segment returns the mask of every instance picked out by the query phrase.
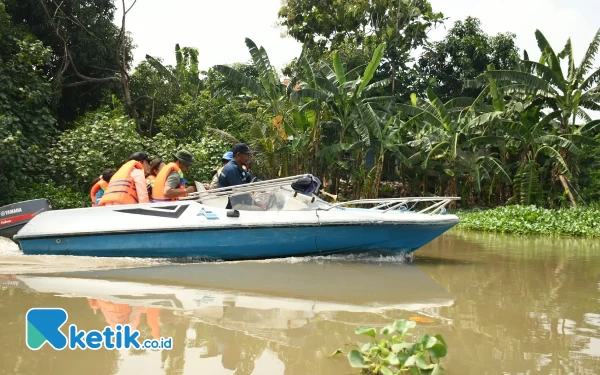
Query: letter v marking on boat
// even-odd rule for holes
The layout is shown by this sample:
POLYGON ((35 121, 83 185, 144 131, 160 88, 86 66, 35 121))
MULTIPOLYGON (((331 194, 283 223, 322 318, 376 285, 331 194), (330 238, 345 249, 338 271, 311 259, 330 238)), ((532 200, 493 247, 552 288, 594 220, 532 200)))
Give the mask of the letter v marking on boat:
POLYGON ((172 211, 165 210, 157 211, 150 209, 146 209, 138 208, 134 209, 116 210, 115 211, 119 212, 149 216, 153 216, 171 218, 179 218, 186 210, 190 206, 186 205, 181 205, 183 206, 178 206, 176 210, 172 211))

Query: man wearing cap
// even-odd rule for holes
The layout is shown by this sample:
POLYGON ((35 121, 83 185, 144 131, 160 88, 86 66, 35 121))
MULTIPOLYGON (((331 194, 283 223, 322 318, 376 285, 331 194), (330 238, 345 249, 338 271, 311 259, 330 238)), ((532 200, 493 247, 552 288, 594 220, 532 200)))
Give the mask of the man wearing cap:
POLYGON ((213 177, 213 178, 210 184, 210 189, 214 189, 218 188, 219 183, 218 178, 219 180, 219 175, 225 166, 226 165, 233 159, 233 152, 229 151, 224 154, 221 159, 222 164, 213 177))
POLYGON ((130 156, 128 162, 121 166, 117 172, 112 177, 99 203, 100 206, 145 203, 149 203, 149 198, 145 178, 146 173, 150 170, 149 164, 150 160, 147 154, 142 152, 136 152, 130 156))
POLYGON ((153 188, 153 202, 169 201, 173 201, 178 198, 187 196, 188 193, 195 192, 196 190, 195 186, 186 187, 185 182, 184 173, 187 173, 190 167, 193 163, 193 156, 188 150, 179 150, 176 154, 172 154, 175 160, 163 167, 156 177, 153 188))
MULTIPOLYGON (((218 181, 218 187, 220 188, 238 185, 253 182, 257 182, 261 180, 252 175, 247 169, 251 154, 255 153, 255 151, 251 150, 246 143, 239 143, 234 145, 232 149, 233 159, 224 166, 219 174, 218 181)), ((249 206, 253 206, 256 204, 253 200, 250 194, 236 195, 234 204, 239 207, 249 206)), ((228 209, 232 208, 232 198, 229 198, 226 208, 228 209)))
POLYGON ((255 153, 255 151, 251 150, 246 143, 238 143, 233 146, 232 151, 233 160, 231 160, 224 166, 219 174, 218 181, 218 188, 233 186, 257 181, 261 181, 250 173, 247 169, 251 154, 255 153))

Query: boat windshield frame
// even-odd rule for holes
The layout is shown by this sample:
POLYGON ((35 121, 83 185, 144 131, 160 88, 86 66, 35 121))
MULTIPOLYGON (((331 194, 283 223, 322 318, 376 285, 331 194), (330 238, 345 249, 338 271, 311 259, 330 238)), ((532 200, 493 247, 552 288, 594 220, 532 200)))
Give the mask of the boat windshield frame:
POLYGON ((231 203, 233 209, 239 210, 262 211, 307 211, 320 210, 324 211, 337 210, 365 210, 384 213, 393 212, 415 212, 423 214, 445 214, 447 205, 453 201, 460 200, 460 197, 407 197, 391 198, 361 199, 332 203, 326 201, 315 194, 307 195, 293 189, 291 184, 301 178, 309 177, 309 174, 304 174, 228 187, 201 191, 190 194, 182 200, 192 200, 202 203, 216 198, 227 197, 231 203), (413 211, 416 207, 424 204, 426 206, 418 211, 413 211), (368 208, 360 208, 360 206, 372 206, 368 208))

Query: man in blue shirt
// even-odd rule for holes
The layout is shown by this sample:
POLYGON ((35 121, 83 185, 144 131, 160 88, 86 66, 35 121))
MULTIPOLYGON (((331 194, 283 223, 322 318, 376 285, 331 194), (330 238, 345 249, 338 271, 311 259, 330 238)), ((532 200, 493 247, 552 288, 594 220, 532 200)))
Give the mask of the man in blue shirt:
POLYGON ((224 166, 219 175, 219 183, 218 187, 220 188, 238 185, 253 182, 262 181, 254 176, 249 172, 243 168, 245 166, 247 169, 250 158, 250 155, 256 152, 249 148, 247 144, 243 143, 239 143, 234 145, 232 149, 233 159, 224 166))
MULTIPOLYGON (((226 164, 221 171, 218 178, 218 187, 220 188, 239 185, 247 183, 262 181, 242 167, 247 167, 250 159, 250 155, 256 152, 249 148, 247 144, 243 143, 239 143, 234 145, 232 149, 233 159, 226 164)), ((239 196, 234 199, 245 204, 252 204, 252 200, 249 194, 248 197, 239 196)), ((230 199, 227 206, 227 209, 232 208, 230 199)))

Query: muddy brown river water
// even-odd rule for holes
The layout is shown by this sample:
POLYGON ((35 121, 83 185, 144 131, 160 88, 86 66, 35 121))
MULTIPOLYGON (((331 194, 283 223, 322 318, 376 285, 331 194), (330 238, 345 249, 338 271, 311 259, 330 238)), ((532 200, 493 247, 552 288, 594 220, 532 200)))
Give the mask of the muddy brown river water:
POLYGON ((411 263, 402 257, 322 257, 243 262, 195 263, 191 260, 111 259, 102 258, 23 256, 13 243, 0 242, 0 374, 216 374, 278 375, 307 374, 360 374, 350 367, 345 356, 327 357, 338 348, 347 351, 366 339, 353 333, 360 326, 382 327, 400 318, 418 321, 416 333, 442 334, 448 345, 448 356, 441 361, 446 374, 600 374, 600 241, 575 239, 525 238, 453 230, 417 251, 411 263), (47 343, 36 351, 27 346, 26 315, 29 308, 64 308, 69 319, 62 329, 66 335, 69 324, 76 324, 79 330, 103 330, 107 325, 128 324, 139 331, 142 339, 172 338, 172 349, 160 351, 124 349, 114 350, 56 350, 47 343))

